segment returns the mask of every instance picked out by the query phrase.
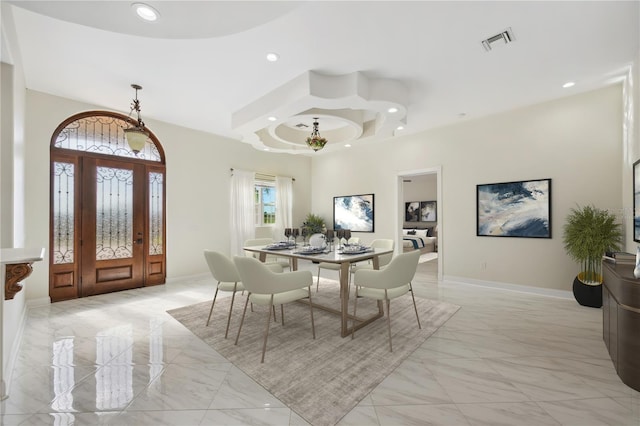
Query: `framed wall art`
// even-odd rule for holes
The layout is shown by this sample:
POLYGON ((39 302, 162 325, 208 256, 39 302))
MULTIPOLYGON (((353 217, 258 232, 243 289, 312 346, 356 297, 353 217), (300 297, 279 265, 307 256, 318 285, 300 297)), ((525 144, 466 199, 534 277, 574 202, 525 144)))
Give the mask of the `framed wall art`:
POLYGON ((551 238, 551 179, 520 181, 477 185, 477 236, 540 238, 551 238))
POLYGON ((437 221, 437 205, 436 201, 420 201, 420 221, 425 222, 433 222, 437 221))
POLYGON ((405 202, 405 222, 418 222, 420 219, 420 202, 405 202))
POLYGON ((334 197, 334 204, 333 215, 334 229, 348 229, 354 232, 374 232, 374 194, 365 194, 361 195, 354 195, 334 197))

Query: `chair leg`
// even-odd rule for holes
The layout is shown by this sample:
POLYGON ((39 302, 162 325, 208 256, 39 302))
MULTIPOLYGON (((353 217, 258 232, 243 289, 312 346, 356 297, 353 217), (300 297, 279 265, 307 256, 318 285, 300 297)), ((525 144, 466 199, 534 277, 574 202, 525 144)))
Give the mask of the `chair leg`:
POLYGON ((229 311, 227 325, 226 324, 225 339, 226 339, 228 335, 228 333, 230 322, 232 315, 233 306, 237 287, 237 281, 234 285, 234 290, 233 290, 231 303, 229 311))
POLYGON ((318 266, 317 281, 316 287, 316 291, 317 293, 319 288, 320 272, 320 268, 321 270, 320 266, 318 266))
POLYGON ((246 299, 244 308, 243 313, 237 334, 236 339, 234 344, 237 345, 245 317, 247 306, 249 301, 250 293, 248 293, 246 299))
MULTIPOLYGON (((270 318, 271 314, 268 310, 267 312, 266 323, 266 327, 264 335, 264 339, 262 352, 261 363, 264 363, 264 359, 266 350, 266 346, 268 337, 270 322, 270 318)), ((273 295, 271 295, 271 306, 273 306, 273 295)))
POLYGON ((277 322, 276 315, 275 306, 272 305, 273 315, 274 322, 277 322))
POLYGON ((308 290, 309 292, 309 297, 310 315, 311 319, 312 331, 313 339, 315 340, 316 338, 314 321, 313 310, 311 295, 311 288, 310 286, 308 290))
POLYGON ((356 319, 357 305, 358 294, 358 290, 357 285, 355 289, 354 303, 354 307, 352 323, 352 331, 351 335, 353 340, 355 336, 355 328, 356 322, 355 324, 356 319))
MULTIPOLYGON (((206 324, 207 327, 209 324, 210 320, 215 303, 218 292, 218 288, 216 286, 216 289, 212 303, 210 310, 210 311, 206 324)), ((218 284, 220 283, 219 281, 218 284)))
POLYGON ((284 311, 283 304, 279 305, 281 306, 281 323, 283 327, 284 325, 284 311))
MULTIPOLYGON (((387 307, 388 324, 389 344, 390 348, 390 352, 393 352, 392 345, 391 326, 390 307, 390 301, 387 297, 386 303, 387 307)), ((386 289, 385 292, 386 294, 386 289)))
POLYGON ((410 290, 413 302, 414 308, 416 315, 417 320, 419 328, 420 330, 421 328, 421 324, 419 318, 417 309, 411 283, 409 283, 410 287, 410 290))

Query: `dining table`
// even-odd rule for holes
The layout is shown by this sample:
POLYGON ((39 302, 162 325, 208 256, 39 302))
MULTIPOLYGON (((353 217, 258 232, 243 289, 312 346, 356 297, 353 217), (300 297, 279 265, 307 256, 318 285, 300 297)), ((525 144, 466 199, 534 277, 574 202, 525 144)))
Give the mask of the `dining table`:
POLYGON ((357 318, 348 313, 350 268, 352 263, 367 261, 371 261, 373 269, 379 269, 379 256, 392 252, 394 249, 373 248, 367 247, 359 252, 349 253, 338 248, 330 251, 328 249, 313 251, 301 246, 283 248, 283 247, 261 245, 242 247, 245 251, 257 254, 260 261, 265 262, 268 256, 284 257, 290 259, 291 270, 298 270, 298 260, 305 260, 317 263, 322 262, 340 264, 340 308, 313 303, 313 307, 340 315, 341 322, 341 336, 345 337, 351 334, 352 328, 357 330, 384 316, 382 301, 378 301, 378 312, 368 318, 357 318), (353 327, 349 327, 349 319, 355 320, 353 327))

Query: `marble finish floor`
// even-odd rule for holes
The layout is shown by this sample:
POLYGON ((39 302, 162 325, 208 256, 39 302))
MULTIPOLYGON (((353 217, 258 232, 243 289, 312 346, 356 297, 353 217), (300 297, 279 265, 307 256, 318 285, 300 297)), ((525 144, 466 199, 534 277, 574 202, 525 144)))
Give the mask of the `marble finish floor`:
MULTIPOLYGON (((640 425, 640 394, 623 384, 616 375, 602 339, 601 310, 579 306, 575 301, 436 281, 437 262, 420 263, 414 286, 416 295, 456 303, 463 308, 341 420, 340 425, 640 425)), ((213 296, 213 279, 199 279, 30 308, 7 400, 1 402, 1 425, 304 425, 308 424, 168 315, 166 310, 208 300, 213 296)))

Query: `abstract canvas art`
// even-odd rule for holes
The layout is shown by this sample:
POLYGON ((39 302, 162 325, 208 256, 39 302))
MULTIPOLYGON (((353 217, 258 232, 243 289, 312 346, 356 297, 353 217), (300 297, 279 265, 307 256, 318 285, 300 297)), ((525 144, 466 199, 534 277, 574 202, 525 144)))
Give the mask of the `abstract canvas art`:
POLYGON ((436 201, 420 201, 420 221, 424 222, 429 221, 435 222, 437 219, 436 211, 437 211, 436 205, 437 207, 436 201))
POLYGON ((354 232, 374 232, 374 194, 366 194, 362 195, 355 195, 334 197, 334 229, 348 229, 354 232))
POLYGON ((521 181, 487 184, 477 185, 477 236, 512 237, 539 238, 551 238, 551 179, 521 181))
POLYGON ((405 202, 405 222, 416 222, 420 220, 420 202, 405 202))

